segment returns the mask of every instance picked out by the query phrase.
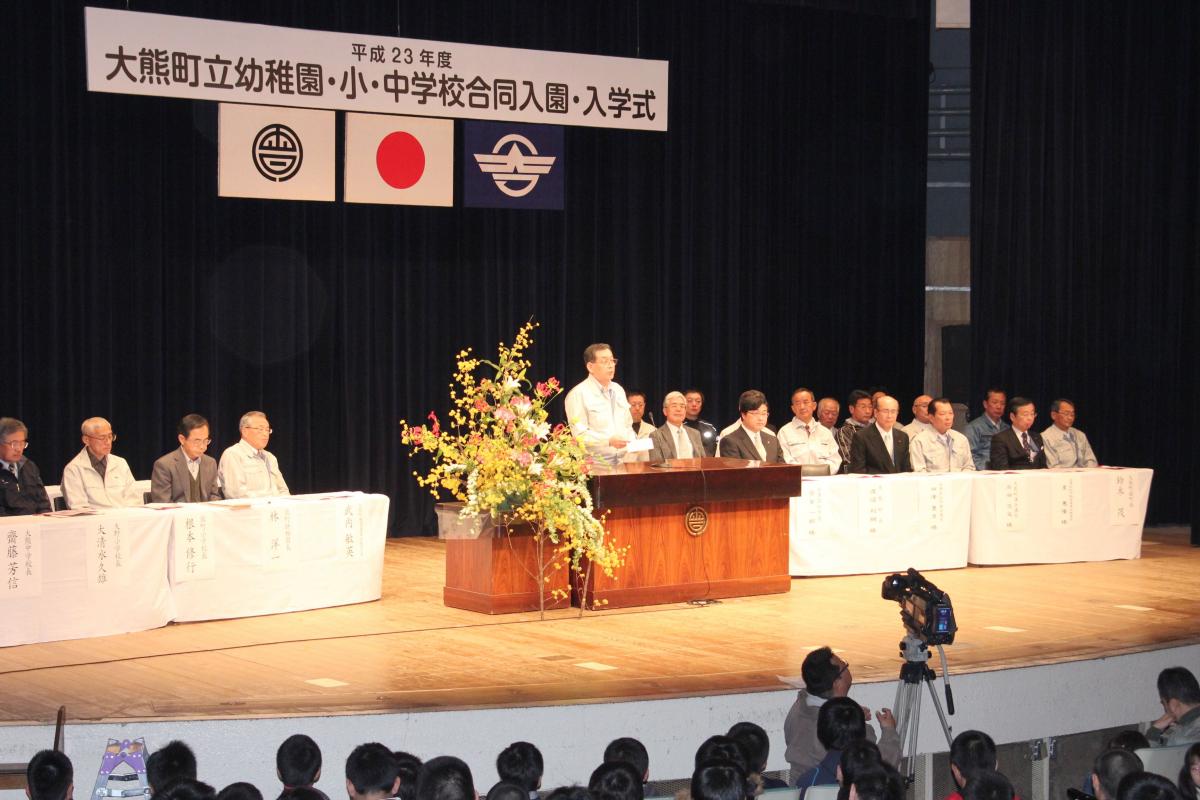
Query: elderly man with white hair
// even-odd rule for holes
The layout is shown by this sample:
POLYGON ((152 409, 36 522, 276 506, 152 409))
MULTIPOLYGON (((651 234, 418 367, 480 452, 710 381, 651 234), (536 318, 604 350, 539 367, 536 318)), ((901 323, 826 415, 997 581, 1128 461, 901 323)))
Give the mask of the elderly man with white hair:
POLYGON ((61 487, 65 501, 69 509, 92 508, 110 508, 143 505, 142 493, 136 489, 134 477, 127 462, 122 458, 111 453, 112 447, 117 438, 109 421, 100 417, 93 417, 84 421, 81 426, 83 448, 64 468, 61 487))
POLYGON ((649 457, 649 461, 660 461, 676 458, 698 458, 706 456, 702 438, 699 430, 686 426, 687 402, 685 395, 678 391, 671 391, 664 399, 663 406, 664 424, 653 431, 650 437, 654 444, 649 457))
POLYGON ((219 462, 218 479, 225 498, 252 498, 290 495, 290 491, 281 473, 276 456, 265 450, 273 431, 265 414, 260 411, 251 411, 244 414, 239 421, 241 440, 224 451, 219 462))

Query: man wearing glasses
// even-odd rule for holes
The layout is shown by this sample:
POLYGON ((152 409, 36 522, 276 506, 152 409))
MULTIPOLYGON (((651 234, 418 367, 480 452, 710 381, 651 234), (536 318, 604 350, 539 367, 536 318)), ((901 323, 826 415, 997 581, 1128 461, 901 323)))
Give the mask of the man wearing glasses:
POLYGON ((126 461, 110 452, 117 436, 105 418, 93 417, 84 421, 81 426, 83 448, 64 469, 61 487, 68 508, 110 508, 141 505, 143 499, 134 487, 135 479, 126 461))
POLYGON ((565 413, 573 434, 598 462, 616 465, 625 454, 625 447, 635 438, 629 403, 622 387, 613 380, 618 362, 608 344, 595 342, 586 348, 583 355, 589 377, 570 390, 565 400, 565 413))
POLYGON ((221 499, 221 495, 217 481, 218 468, 216 460, 204 453, 210 443, 208 421, 200 414, 188 414, 181 419, 177 429, 180 448, 161 457, 154 464, 151 482, 151 498, 154 503, 204 502, 221 499))
POLYGON ((49 500, 36 464, 25 457, 24 453, 28 445, 28 429, 19 419, 5 417, 0 419, 0 516, 30 515, 50 511, 49 500))
POLYGON ((747 390, 740 395, 739 402, 740 424, 731 432, 721 437, 718 444, 718 456, 725 458, 735 458, 773 463, 785 463, 784 455, 777 438, 765 429, 769 416, 769 408, 764 394, 757 390, 747 390))
POLYGON ((273 431, 265 414, 260 411, 250 411, 242 416, 239 423, 240 441, 224 451, 219 463, 218 480, 225 498, 252 498, 290 495, 290 491, 280 471, 277 458, 265 449, 273 431))

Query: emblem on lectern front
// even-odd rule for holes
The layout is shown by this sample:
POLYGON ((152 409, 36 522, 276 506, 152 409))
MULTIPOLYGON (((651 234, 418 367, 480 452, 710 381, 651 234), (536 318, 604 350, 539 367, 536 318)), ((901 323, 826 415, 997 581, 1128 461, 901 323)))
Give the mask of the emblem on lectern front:
POLYGON ((689 534, 693 536, 698 536, 704 533, 708 526, 709 515, 704 508, 697 505, 687 509, 685 513, 685 526, 689 534))

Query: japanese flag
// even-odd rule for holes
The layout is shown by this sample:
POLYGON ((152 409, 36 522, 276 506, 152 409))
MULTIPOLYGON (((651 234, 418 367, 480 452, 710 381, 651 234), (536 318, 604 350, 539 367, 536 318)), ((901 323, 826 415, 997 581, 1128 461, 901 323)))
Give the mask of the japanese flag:
POLYGON ((219 108, 218 195, 224 197, 330 201, 335 200, 335 112, 281 107, 220 103, 219 108))
POLYGON ((440 206, 452 206, 454 201, 453 184, 454 129, 452 120, 405 116, 347 113, 345 145, 345 202, 440 206))

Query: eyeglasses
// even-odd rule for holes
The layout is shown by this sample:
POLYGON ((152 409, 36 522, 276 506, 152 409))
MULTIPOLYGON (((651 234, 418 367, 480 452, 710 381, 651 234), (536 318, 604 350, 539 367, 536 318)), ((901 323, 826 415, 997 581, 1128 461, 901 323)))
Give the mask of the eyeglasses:
POLYGON ((596 358, 596 363, 603 365, 614 365, 614 366, 618 364, 618 358, 596 358))
POLYGON ((14 440, 9 441, 0 442, 0 444, 16 450, 25 450, 29 445, 29 441, 14 440))
POLYGON ((115 442, 118 436, 114 433, 108 433, 106 434, 101 434, 97 435, 91 434, 85 434, 87 438, 94 439, 103 442, 115 442))
POLYGON ((189 439, 185 440, 190 444, 197 445, 202 445, 206 447, 211 444, 212 439, 205 439, 201 440, 197 439, 189 439))
POLYGON ((265 427, 267 428, 256 426, 246 426, 247 429, 253 430, 270 434, 274 434, 273 428, 265 427))

